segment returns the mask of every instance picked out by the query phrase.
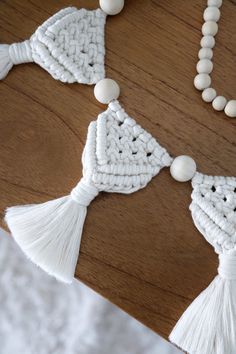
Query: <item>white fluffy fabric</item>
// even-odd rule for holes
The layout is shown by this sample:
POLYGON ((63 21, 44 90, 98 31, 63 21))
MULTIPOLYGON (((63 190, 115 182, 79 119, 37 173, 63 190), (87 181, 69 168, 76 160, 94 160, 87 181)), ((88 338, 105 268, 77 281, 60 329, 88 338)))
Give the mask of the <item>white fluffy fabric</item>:
POLYGON ((180 352, 151 331, 92 291, 77 281, 71 286, 64 285, 51 278, 25 258, 8 235, 2 235, 0 230, 0 333, 0 354, 114 354, 176 354, 180 352))

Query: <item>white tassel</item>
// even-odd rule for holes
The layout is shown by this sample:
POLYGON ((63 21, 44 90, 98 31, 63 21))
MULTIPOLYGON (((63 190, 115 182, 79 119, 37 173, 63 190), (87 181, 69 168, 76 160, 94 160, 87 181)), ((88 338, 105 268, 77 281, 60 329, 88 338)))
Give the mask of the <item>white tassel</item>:
POLYGON ((1 44, 0 45, 0 80, 4 79, 12 68, 13 66, 19 64, 33 61, 30 43, 30 41, 28 40, 21 43, 15 43, 11 45, 1 44))
POLYGON ((220 264, 218 270, 218 274, 208 288, 201 293, 188 308, 184 313, 176 325, 169 337, 170 341, 186 352, 192 354, 236 354, 236 255, 230 254, 222 254, 219 256, 220 264))
POLYGON ((4 79, 13 66, 13 62, 11 60, 9 53, 9 48, 10 46, 5 44, 1 44, 3 45, 0 45, 0 80, 4 79))
POLYGON ((5 219, 12 234, 15 240, 26 255, 30 259, 49 274, 55 276, 57 279, 67 283, 71 283, 73 279, 79 251, 83 226, 87 211, 87 207, 90 203, 98 194, 98 189, 87 183, 82 179, 72 191, 70 195, 41 204, 11 207, 7 209, 5 219))

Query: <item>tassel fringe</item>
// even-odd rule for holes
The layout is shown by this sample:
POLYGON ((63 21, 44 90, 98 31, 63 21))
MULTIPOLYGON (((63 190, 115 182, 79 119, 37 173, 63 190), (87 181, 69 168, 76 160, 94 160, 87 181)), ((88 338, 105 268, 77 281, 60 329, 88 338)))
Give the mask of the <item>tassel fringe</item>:
POLYGON ((10 230, 15 240, 22 250, 31 261, 40 267, 49 274, 61 281, 67 283, 71 283, 73 279, 79 251, 83 227, 87 211, 87 207, 99 192, 93 187, 87 186, 81 181, 70 195, 41 204, 11 207, 7 209, 5 219, 10 230))
POLYGON ((228 255, 220 255, 220 262, 219 273, 207 289, 202 292, 187 309, 178 322, 169 337, 170 341, 186 352, 192 354, 236 354, 236 279, 235 275, 236 263, 236 257, 228 255))
POLYGON ((1 44, 0 47, 0 80, 4 79, 13 66, 13 62, 11 60, 9 52, 9 48, 10 46, 5 44, 1 44))

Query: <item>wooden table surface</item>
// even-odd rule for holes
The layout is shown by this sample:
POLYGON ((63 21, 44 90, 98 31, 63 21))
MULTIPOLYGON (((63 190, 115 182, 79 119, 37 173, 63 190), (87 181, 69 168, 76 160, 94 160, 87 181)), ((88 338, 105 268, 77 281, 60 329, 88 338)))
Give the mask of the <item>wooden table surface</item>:
MULTIPOLYGON (((216 273, 217 256, 193 225, 189 210, 191 188, 190 183, 177 183, 170 176, 168 170, 164 170, 143 190, 130 196, 111 194, 100 194, 89 208, 88 216, 85 224, 76 277, 166 338, 177 320, 184 310, 200 291, 206 287, 216 273)), ((184 0, 127 0, 124 11, 118 16, 108 18, 106 29, 106 75, 118 81, 122 90, 120 101, 130 115, 155 137, 174 155, 189 154, 195 159, 200 171, 209 174, 236 175, 235 153, 236 149, 235 120, 229 119, 222 113, 217 113, 207 104, 202 101, 199 93, 194 89, 193 84, 201 34, 202 15, 206 4, 205 0, 188 1, 184 0)), ((106 107, 98 104, 93 97, 93 87, 75 84, 66 85, 52 79, 50 75, 34 63, 15 67, 0 85, 0 210, 2 219, 5 207, 17 204, 42 202, 68 193, 81 177, 81 156, 89 122, 106 107)), ((10 43, 27 39, 41 23, 60 9, 69 5, 82 6, 92 9, 98 7, 98 1, 88 0, 79 1, 65 0, 0 0, 0 43, 10 43)), ((219 93, 235 99, 236 87, 235 57, 236 53, 236 1, 225 0, 222 10, 222 16, 214 58, 213 84, 219 93)))

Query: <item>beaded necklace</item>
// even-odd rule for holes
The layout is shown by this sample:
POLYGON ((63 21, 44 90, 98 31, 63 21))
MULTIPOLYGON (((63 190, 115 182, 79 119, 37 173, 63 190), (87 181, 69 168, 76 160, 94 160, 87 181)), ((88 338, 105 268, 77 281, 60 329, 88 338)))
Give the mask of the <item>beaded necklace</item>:
POLYGON ((212 61, 213 55, 213 49, 215 45, 215 38, 214 38, 218 31, 218 22, 221 14, 219 9, 222 5, 222 0, 208 0, 208 6, 205 10, 203 16, 205 22, 202 27, 202 32, 203 36, 200 43, 202 48, 200 50, 198 54, 199 60, 196 67, 198 73, 194 80, 194 85, 198 90, 202 91, 202 97, 203 101, 210 103, 212 102, 212 106, 216 111, 220 111, 224 110, 225 114, 229 117, 234 118, 236 117, 236 100, 228 100, 223 96, 217 95, 216 90, 211 87, 211 79, 210 74, 213 70, 213 65, 212 61))

